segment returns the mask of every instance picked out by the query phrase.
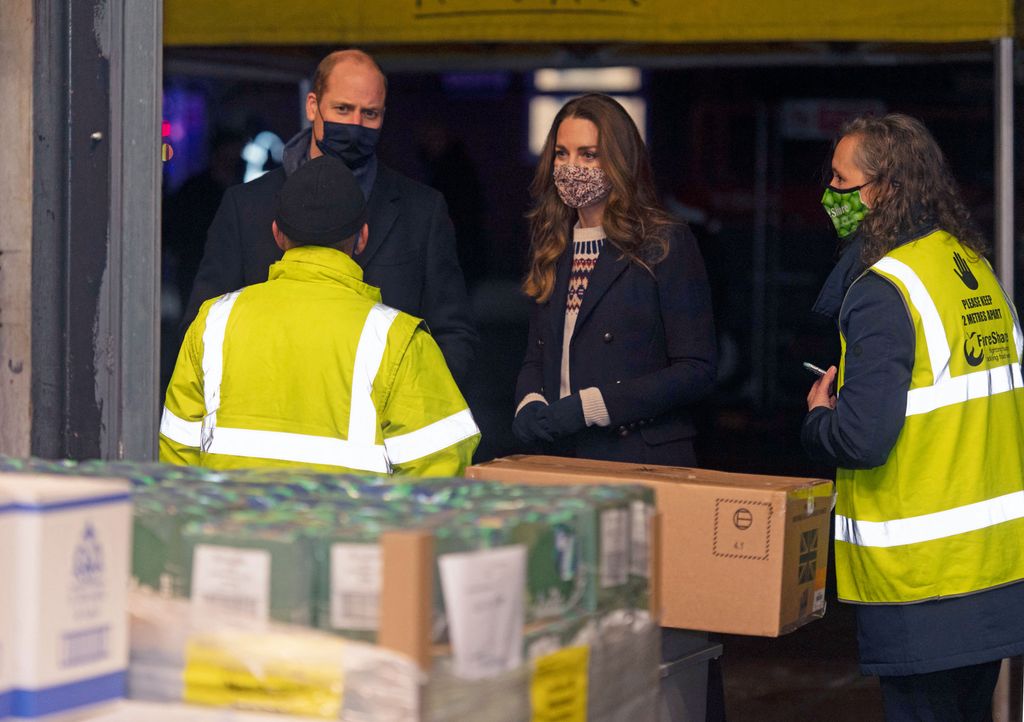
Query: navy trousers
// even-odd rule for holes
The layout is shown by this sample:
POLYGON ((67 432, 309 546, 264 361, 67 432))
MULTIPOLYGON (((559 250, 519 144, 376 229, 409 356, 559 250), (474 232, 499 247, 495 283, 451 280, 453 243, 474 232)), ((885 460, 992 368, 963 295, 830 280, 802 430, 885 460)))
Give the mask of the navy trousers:
POLYGON ((992 722, 992 699, 1000 668, 1000 660, 930 673, 901 676, 883 676, 879 678, 887 722, 992 722))

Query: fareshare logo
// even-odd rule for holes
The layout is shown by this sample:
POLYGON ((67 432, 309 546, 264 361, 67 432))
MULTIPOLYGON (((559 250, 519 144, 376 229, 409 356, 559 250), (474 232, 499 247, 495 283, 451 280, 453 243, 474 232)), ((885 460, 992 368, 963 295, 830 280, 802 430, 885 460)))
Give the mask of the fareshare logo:
POLYGON ((970 332, 964 342, 964 353, 966 362, 973 367, 980 365, 984 359, 984 351, 981 338, 977 332, 970 332))

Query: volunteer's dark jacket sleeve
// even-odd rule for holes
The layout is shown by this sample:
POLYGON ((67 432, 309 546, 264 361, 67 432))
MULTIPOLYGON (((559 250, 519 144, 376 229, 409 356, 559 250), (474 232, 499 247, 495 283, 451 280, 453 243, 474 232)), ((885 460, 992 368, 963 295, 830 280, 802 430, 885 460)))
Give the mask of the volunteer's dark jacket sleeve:
POLYGON ((915 352, 915 331, 901 295, 888 281, 873 273, 868 273, 851 286, 844 302, 839 322, 846 339, 845 376, 835 410, 821 406, 809 412, 802 425, 801 438, 805 450, 816 461, 849 469, 864 469, 880 466, 886 461, 902 429, 915 352))

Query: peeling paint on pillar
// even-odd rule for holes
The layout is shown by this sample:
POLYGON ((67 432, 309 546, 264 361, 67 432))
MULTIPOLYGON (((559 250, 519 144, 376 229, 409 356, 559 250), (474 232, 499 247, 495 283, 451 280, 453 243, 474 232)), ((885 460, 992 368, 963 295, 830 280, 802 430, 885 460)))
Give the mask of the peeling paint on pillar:
POLYGON ((105 140, 93 141, 91 135, 97 131, 109 138, 110 95, 109 54, 104 54, 100 45, 100 32, 74 33, 74 27, 96 27, 97 19, 105 16, 106 2, 89 3, 73 2, 71 6, 72 22, 71 53, 72 92, 71 96, 70 211, 68 241, 69 271, 68 284, 68 360, 67 455, 72 458, 100 457, 102 395, 97 387, 98 369, 97 351, 103 344, 99 337, 100 311, 103 278, 107 267, 109 243, 109 144, 105 140))

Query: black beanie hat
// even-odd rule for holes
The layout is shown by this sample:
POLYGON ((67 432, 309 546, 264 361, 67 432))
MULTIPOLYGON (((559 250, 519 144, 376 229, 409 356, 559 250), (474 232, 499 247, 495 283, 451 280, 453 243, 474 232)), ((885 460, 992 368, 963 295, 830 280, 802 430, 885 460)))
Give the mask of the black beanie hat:
POLYGON ((367 213, 364 195, 357 181, 345 163, 331 156, 323 155, 307 161, 289 175, 277 199, 276 222, 279 230, 297 245, 336 245, 356 234, 366 221, 367 213))

